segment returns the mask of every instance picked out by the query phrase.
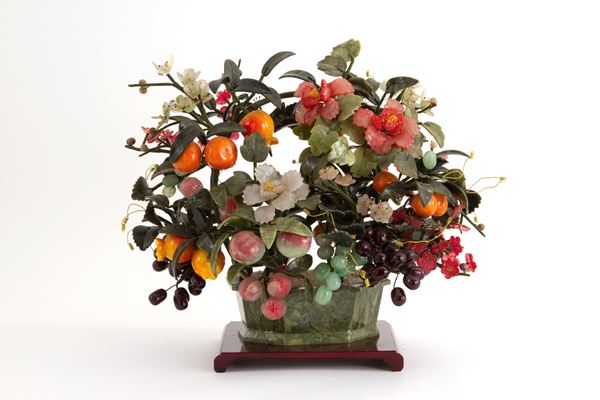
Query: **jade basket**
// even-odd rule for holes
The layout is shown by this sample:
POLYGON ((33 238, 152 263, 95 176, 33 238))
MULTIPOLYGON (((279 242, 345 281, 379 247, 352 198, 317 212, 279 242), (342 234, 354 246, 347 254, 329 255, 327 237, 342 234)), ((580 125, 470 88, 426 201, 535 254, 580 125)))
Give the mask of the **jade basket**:
MULTIPOLYGON (((379 334, 377 322, 383 287, 391 282, 387 279, 372 287, 365 287, 349 279, 345 279, 341 288, 334 292, 330 303, 323 306, 314 302, 311 295, 302 284, 295 284, 292 290, 285 299, 287 306, 285 315, 279 320, 271 321, 264 317, 261 311, 261 305, 266 297, 265 293, 257 301, 249 302, 242 300, 238 292, 237 294, 241 317, 243 323, 238 333, 242 342, 283 346, 302 345, 349 344, 360 341, 377 338, 379 334)), ((237 284, 232 287, 237 293, 237 284)), ((319 283, 314 283, 315 290, 319 283)))

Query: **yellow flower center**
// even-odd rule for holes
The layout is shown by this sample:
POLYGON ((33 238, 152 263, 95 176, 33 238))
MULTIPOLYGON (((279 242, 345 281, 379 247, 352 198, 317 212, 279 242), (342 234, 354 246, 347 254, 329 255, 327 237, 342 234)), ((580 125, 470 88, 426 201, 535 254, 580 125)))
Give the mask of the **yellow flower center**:
POLYGON ((273 183, 269 182, 265 182, 264 184, 264 188, 266 191, 273 192, 275 188, 275 185, 273 183))
POLYGON ((397 115, 393 114, 391 114, 387 116, 386 120, 388 123, 395 124, 397 123, 399 119, 397 115))

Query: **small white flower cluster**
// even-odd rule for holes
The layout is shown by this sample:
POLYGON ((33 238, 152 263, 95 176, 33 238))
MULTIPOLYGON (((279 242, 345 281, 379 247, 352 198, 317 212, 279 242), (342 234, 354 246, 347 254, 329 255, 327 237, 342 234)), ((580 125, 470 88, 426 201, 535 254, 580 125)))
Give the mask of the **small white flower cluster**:
POLYGON ((319 170, 319 178, 322 180, 334 180, 338 185, 346 187, 356 182, 356 181, 351 174, 341 175, 335 167, 331 166, 326 167, 319 170))
POLYGON ((357 203, 356 209, 359 214, 364 215, 369 215, 374 221, 384 223, 388 223, 392 217, 393 211, 389 205, 387 201, 385 202, 374 203, 370 197, 366 193, 358 198, 357 203))
POLYGON ((256 167, 255 172, 255 176, 259 183, 246 186, 243 192, 243 200, 246 205, 252 206, 266 202, 266 206, 257 207, 254 212, 257 223, 267 223, 273 220, 276 210, 284 211, 293 208, 298 201, 306 199, 310 190, 308 185, 304 182, 302 177, 298 171, 291 170, 282 175, 277 172, 274 167, 268 164, 263 164, 256 167))

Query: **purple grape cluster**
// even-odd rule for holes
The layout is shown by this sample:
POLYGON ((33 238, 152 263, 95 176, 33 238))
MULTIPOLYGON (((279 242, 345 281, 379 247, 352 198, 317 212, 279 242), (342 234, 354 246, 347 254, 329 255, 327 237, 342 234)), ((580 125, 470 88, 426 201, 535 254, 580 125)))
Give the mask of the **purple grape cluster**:
POLYGON ((172 263, 168 261, 161 261, 155 260, 152 265, 153 269, 158 272, 168 270, 170 275, 177 280, 176 284, 167 289, 157 289, 149 295, 149 300, 152 305, 157 305, 161 303, 167 298, 167 294, 170 289, 175 288, 173 296, 173 301, 176 309, 181 310, 187 309, 190 297, 190 294, 196 296, 201 294, 206 284, 205 280, 195 273, 190 262, 181 263, 174 267, 172 263), (188 288, 180 287, 179 284, 185 281, 188 282, 188 288))
MULTIPOLYGON (((360 276, 367 280, 370 286, 375 285, 388 277, 390 273, 403 274, 403 282, 406 287, 411 290, 416 290, 420 285, 421 280, 424 278, 425 274, 422 268, 416 265, 416 261, 420 256, 412 249, 400 247, 393 243, 393 233, 387 228, 383 226, 377 227, 369 226, 365 228, 365 236, 355 244, 355 250, 360 256, 368 257, 370 261, 363 266, 360 271, 360 276)), ((394 304, 401 307, 406 301, 406 296, 404 290, 399 287, 394 287, 391 292, 391 297, 394 304)))

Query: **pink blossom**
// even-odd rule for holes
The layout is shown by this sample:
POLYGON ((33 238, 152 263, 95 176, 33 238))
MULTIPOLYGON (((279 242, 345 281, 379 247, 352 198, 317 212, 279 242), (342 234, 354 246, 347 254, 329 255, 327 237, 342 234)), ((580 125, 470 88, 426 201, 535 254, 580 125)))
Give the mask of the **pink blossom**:
POLYGON ((312 125, 318 116, 326 120, 333 120, 339 113, 339 104, 335 97, 353 93, 355 89, 350 82, 345 79, 339 78, 329 83, 322 79, 320 89, 314 84, 310 82, 301 82, 293 96, 301 98, 295 109, 294 114, 296 121, 300 124, 312 125))
POLYGON ((416 261, 418 266, 419 266, 424 270, 425 274, 428 274, 436 268, 437 264, 437 257, 430 252, 426 251, 422 253, 420 258, 416 261))
POLYGON ((463 251, 463 248, 461 244, 461 240, 460 237, 452 236, 449 240, 448 246, 448 250, 458 255, 459 254, 463 251))
POLYGON ((143 132, 147 135, 146 143, 153 143, 157 141, 164 142, 168 141, 171 145, 175 139, 179 135, 179 131, 175 132, 175 134, 172 130, 164 129, 158 131, 154 130, 154 135, 151 131, 152 128, 142 127, 143 132))
POLYGON ((232 96, 230 92, 226 91, 219 91, 215 94, 217 95, 216 104, 219 105, 223 105, 228 103, 232 96))
POLYGON ((418 133, 418 126, 416 120, 404 115, 404 107, 399 101, 392 99, 388 99, 384 108, 379 115, 368 109, 362 108, 358 109, 354 114, 352 120, 353 124, 359 127, 366 129, 365 136, 367 142, 375 154, 386 154, 390 152, 393 145, 403 149, 409 148, 413 144, 415 135, 418 133))
POLYGON ((473 272, 476 270, 477 266, 473 259, 473 255, 470 253, 466 253, 465 256, 465 260, 466 262, 460 265, 461 269, 465 272, 473 272))

